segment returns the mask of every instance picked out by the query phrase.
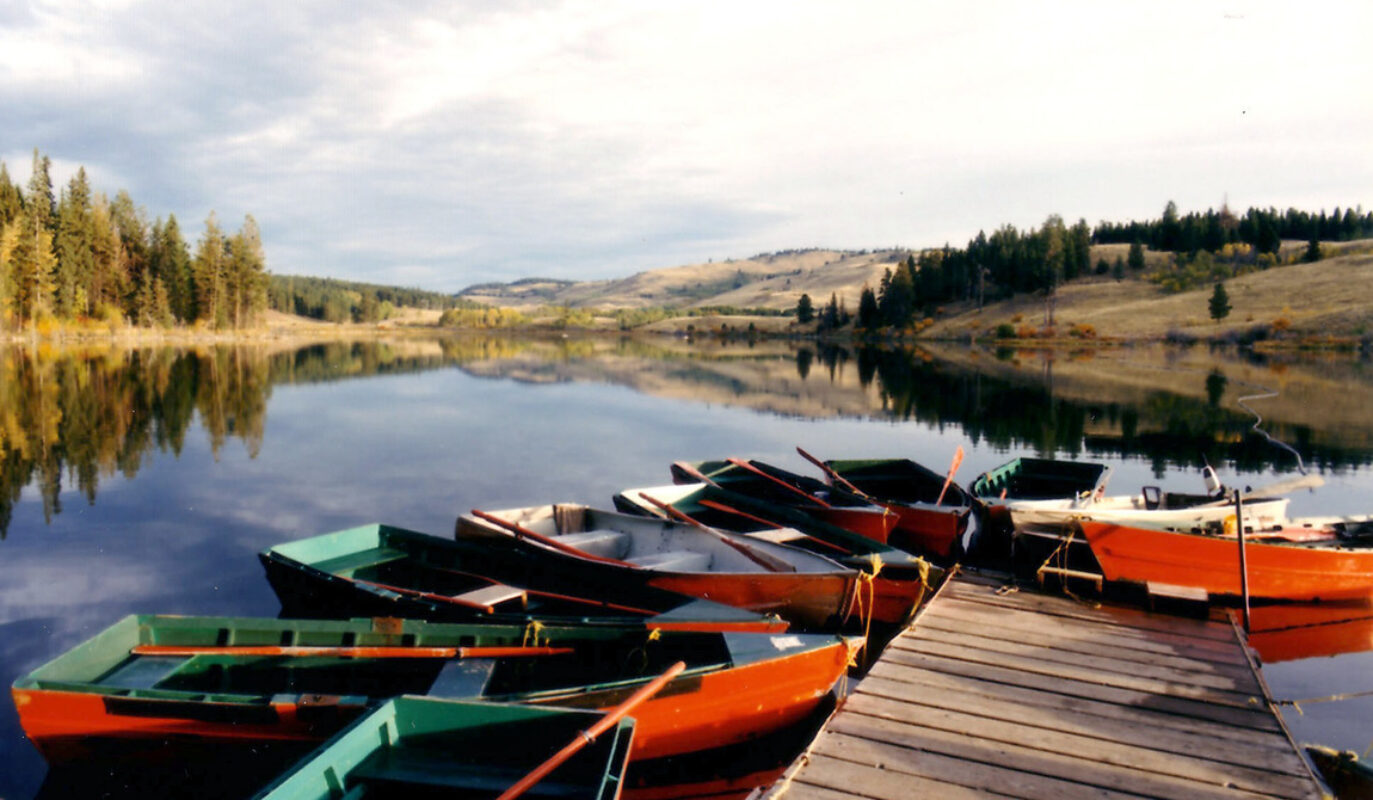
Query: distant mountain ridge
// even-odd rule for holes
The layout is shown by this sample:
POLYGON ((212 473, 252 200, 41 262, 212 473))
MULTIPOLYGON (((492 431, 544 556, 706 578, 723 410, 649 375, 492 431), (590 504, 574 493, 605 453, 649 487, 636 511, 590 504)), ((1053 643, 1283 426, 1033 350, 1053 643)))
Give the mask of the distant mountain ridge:
POLYGON ((904 260, 912 251, 903 249, 851 251, 827 249, 806 249, 765 253, 746 258, 641 271, 625 278, 582 282, 531 277, 507 283, 492 282, 470 286, 458 293, 458 298, 490 305, 511 306, 563 305, 582 308, 715 307, 786 309, 794 307, 802 294, 809 294, 817 306, 834 294, 851 308, 856 308, 864 284, 876 288, 885 270, 904 260))

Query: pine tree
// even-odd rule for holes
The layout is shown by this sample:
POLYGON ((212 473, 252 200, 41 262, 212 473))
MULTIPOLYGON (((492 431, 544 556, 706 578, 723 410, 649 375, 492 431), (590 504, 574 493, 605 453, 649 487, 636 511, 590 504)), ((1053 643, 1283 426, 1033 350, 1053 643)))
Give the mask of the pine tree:
POLYGON ((182 322, 192 321, 194 317, 194 294, 192 288, 192 274, 190 253, 179 229, 178 222, 174 214, 168 217, 165 223, 159 222, 153 226, 149 256, 149 270, 162 285, 167 296, 170 310, 176 319, 182 322))
POLYGON ((814 311, 813 302, 807 293, 803 293, 799 298, 796 309, 797 322, 803 324, 808 323, 814 319, 814 311))
POLYGON ((23 207, 23 197, 19 187, 11 181, 5 162, 0 161, 0 230, 17 218, 23 207))
POLYGON ((880 326, 880 317, 876 297, 872 289, 865 284, 862 289, 858 314, 857 326, 867 330, 872 330, 880 326))
POLYGON ((915 309, 915 293, 911 277, 913 270, 902 267, 893 274, 886 290, 878 300, 878 309, 883 324, 896 328, 904 328, 910 325, 915 309))
POLYGON ((224 237, 218 225, 214 212, 211 212, 206 221, 205 231, 199 243, 193 265, 193 274, 196 307, 194 319, 215 328, 224 327, 228 320, 228 310, 225 295, 226 250, 224 237))
POLYGON ((21 220, 17 217, 4 224, 0 224, 0 330, 8 327, 18 314, 16 303, 14 272, 14 255, 17 248, 21 225, 21 220))
POLYGON ((1209 310, 1211 318, 1218 322, 1227 316, 1232 308, 1226 291, 1222 282, 1217 282, 1214 287, 1213 293, 1209 301, 1209 310))
POLYGON ((19 233, 12 257, 14 307, 21 322, 33 321, 50 311, 53 292, 52 278, 56 261, 52 246, 52 234, 37 218, 26 213, 19 217, 19 233))
POLYGON ((1309 263, 1321 260, 1323 256, 1319 239, 1317 235, 1313 234, 1310 239, 1303 258, 1304 262, 1309 263))
POLYGON ((1144 248, 1139 240, 1135 240, 1131 244, 1128 252, 1127 263, 1130 269, 1135 272, 1142 270, 1145 266, 1144 248))
POLYGON ((88 288, 95 273, 93 212, 90 186, 83 166, 65 187, 58 209, 58 226, 56 242, 57 268, 55 279, 55 307, 59 316, 69 318, 80 313, 88 313, 88 288))
POLYGON ((228 241, 228 258, 225 268, 225 299, 229 307, 229 316, 235 328, 240 328, 255 321, 259 314, 266 306, 266 288, 265 263, 258 227, 252 216, 248 214, 242 228, 228 241))
POLYGON ((124 252, 108 200, 102 195, 97 195, 93 204, 92 225, 93 236, 94 272, 87 290, 89 308, 97 314, 106 315, 113 309, 122 309, 124 298, 128 290, 128 275, 124 252))
POLYGON ((40 155, 36 147, 33 156, 32 172, 25 201, 25 208, 33 224, 47 228, 51 233, 55 212, 55 204, 52 181, 50 175, 50 158, 40 155))

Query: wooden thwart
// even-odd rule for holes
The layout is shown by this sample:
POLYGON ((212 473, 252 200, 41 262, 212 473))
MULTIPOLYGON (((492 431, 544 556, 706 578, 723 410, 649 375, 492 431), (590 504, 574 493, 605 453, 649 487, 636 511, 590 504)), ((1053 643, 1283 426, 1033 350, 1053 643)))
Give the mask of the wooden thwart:
POLYGON ((957 576, 940 592, 911 629, 897 637, 829 723, 809 752, 771 796, 801 799, 1009 796, 1040 798, 1078 797, 1279 798, 1302 800, 1321 797, 1319 786, 1283 729, 1232 625, 1084 603, 1027 589, 1005 591, 988 578, 957 576))

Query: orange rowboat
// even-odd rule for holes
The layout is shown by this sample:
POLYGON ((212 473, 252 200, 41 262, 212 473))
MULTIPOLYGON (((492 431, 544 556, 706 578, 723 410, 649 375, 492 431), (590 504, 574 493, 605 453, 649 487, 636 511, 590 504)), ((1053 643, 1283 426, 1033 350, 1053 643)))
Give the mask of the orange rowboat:
MULTIPOLYGON (((1345 599, 1373 595, 1373 523, 1365 519, 1292 520, 1287 526, 1245 534, 1249 594, 1254 599, 1305 601, 1345 599)), ((1163 583, 1203 588, 1210 594, 1238 596, 1241 592, 1238 544, 1235 536, 1151 529, 1084 519, 1078 521, 1106 580, 1163 583)))
POLYGON ((49 760, 64 761, 105 740, 155 744, 167 738, 223 742, 323 740, 365 711, 398 694, 605 710, 620 704, 678 660, 687 668, 633 712, 637 722, 631 759, 659 758, 744 741, 804 719, 826 696, 863 643, 861 639, 833 635, 649 632, 641 626, 619 629, 428 623, 394 619, 331 621, 145 616, 129 617, 15 682, 12 692, 23 730, 49 760), (519 655, 481 655, 482 650, 435 655, 431 648, 528 649, 519 655), (141 651, 147 645, 176 646, 176 650, 141 651), (344 649, 368 648, 363 655, 339 654, 344 649), (525 648, 533 636, 541 646, 525 648))
POLYGON ((596 509, 577 504, 557 504, 490 512, 476 511, 458 518, 456 536, 469 538, 496 537, 541 554, 551 564, 578 571, 609 586, 650 586, 764 614, 774 614, 798 627, 813 630, 834 630, 865 615, 865 590, 860 572, 817 554, 706 527, 596 509))

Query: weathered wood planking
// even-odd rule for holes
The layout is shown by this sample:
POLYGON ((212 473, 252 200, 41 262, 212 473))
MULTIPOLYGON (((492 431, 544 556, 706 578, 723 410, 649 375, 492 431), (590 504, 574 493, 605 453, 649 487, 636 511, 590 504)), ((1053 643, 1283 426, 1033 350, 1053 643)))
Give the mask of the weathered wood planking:
POLYGON ((1280 724, 1231 624, 1219 617, 1203 620, 1179 618, 1127 608, 1085 603, 1028 589, 1005 591, 1000 581, 960 574, 946 584, 909 630, 897 637, 771 796, 797 800, 838 800, 857 797, 888 800, 922 797, 1138 798, 1320 798, 1321 790, 1280 724))

